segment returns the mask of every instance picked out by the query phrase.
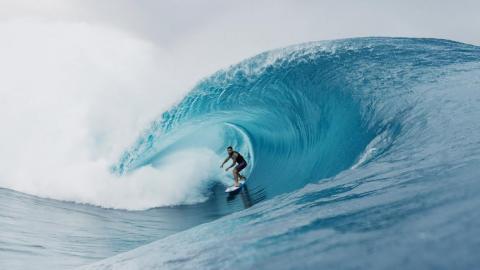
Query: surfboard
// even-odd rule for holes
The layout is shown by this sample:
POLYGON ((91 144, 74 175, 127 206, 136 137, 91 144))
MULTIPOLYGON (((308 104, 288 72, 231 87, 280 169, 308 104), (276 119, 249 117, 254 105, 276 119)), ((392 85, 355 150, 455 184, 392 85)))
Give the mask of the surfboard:
POLYGON ((239 182, 239 186, 235 186, 233 185, 228 187, 225 191, 226 193, 230 193, 234 192, 238 190, 243 186, 246 181, 247 180, 240 180, 239 182))

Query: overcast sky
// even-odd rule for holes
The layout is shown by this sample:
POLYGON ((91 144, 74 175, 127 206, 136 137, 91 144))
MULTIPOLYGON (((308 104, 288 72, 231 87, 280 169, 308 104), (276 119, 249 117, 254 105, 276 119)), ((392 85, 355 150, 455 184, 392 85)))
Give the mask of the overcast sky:
POLYGON ((411 0, 394 1, 386 0, 342 0, 249 1, 231 1, 217 0, 201 1, 145 0, 141 1, 125 0, 70 0, 0 0, 0 19, 5 20, 25 18, 41 20, 80 22, 117 28, 143 39, 150 40, 163 49, 186 57, 180 61, 202 62, 205 66, 202 71, 211 72, 220 67, 234 63, 259 52, 288 45, 310 41, 365 36, 396 36, 445 38, 480 45, 480 1, 472 0, 450 1, 426 0, 421 1, 411 0))

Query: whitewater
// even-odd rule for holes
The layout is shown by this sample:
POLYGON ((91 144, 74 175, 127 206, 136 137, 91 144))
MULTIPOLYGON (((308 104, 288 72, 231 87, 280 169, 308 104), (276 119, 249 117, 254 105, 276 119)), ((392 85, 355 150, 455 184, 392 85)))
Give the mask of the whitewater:
MULTIPOLYGON (((480 181, 480 47, 446 40, 403 38, 357 38, 307 43, 265 52, 219 71, 198 82, 185 96, 152 121, 138 128, 139 135, 129 146, 104 159, 92 159, 88 153, 82 153, 81 165, 71 162, 54 172, 22 163, 28 168, 39 170, 39 176, 48 180, 33 183, 32 174, 19 172, 5 165, 0 175, 0 269, 61 269, 79 267, 83 269, 401 269, 476 269, 479 262, 480 234, 480 181), (229 174, 218 168, 230 144, 246 157, 248 183, 238 196, 226 196, 222 190, 232 181, 229 174), (79 172, 82 183, 62 182, 65 177, 79 172)), ((100 148, 108 135, 98 133, 94 144, 100 148)))

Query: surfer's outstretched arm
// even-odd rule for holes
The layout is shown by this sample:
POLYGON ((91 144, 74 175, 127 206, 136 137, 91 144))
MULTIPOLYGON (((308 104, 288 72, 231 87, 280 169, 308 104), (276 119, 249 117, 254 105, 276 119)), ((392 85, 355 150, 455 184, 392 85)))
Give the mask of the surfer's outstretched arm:
POLYGON ((223 168, 224 164, 232 157, 228 156, 223 162, 221 166, 219 167, 223 168))
POLYGON ((235 163, 231 163, 233 164, 231 165, 224 170, 227 171, 231 168, 234 167, 235 163))

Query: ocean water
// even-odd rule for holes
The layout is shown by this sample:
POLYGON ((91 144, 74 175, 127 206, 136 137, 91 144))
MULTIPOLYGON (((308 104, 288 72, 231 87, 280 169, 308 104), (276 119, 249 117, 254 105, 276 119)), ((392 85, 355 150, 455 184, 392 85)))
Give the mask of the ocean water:
POLYGON ((214 74, 199 82, 181 102, 162 114, 110 168, 112 174, 122 178, 147 168, 154 170, 179 161, 171 156, 181 152, 202 164, 194 181, 170 191, 174 193, 190 192, 188 197, 174 196, 162 205, 151 201, 121 210, 40 198, 7 189, 0 189, 0 267, 8 269, 63 269, 77 267, 84 269, 453 269, 476 269, 480 260, 477 255, 480 245, 480 113, 480 47, 446 40, 399 38, 360 38, 308 43, 263 53, 214 74), (232 145, 248 159, 247 186, 238 193, 228 196, 223 192, 224 186, 232 181, 218 166, 227 145, 232 145))

